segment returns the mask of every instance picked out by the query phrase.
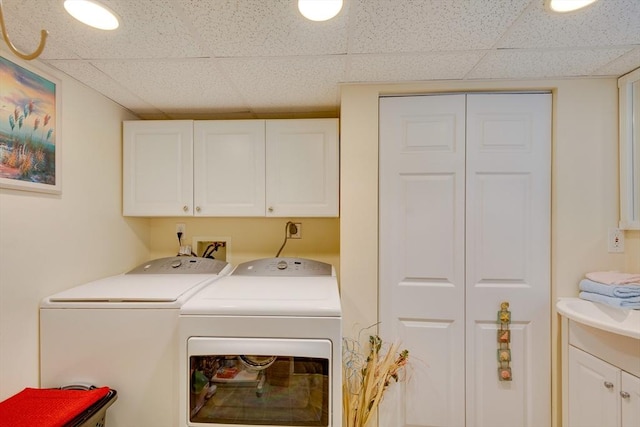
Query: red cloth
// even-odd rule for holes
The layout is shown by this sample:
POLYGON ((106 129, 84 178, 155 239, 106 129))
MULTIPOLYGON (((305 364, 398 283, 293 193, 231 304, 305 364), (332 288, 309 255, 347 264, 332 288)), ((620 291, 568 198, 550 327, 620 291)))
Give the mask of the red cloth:
POLYGON ((0 403, 0 427, 62 427, 110 392, 109 387, 102 387, 91 390, 76 390, 38 389, 28 388, 0 403))

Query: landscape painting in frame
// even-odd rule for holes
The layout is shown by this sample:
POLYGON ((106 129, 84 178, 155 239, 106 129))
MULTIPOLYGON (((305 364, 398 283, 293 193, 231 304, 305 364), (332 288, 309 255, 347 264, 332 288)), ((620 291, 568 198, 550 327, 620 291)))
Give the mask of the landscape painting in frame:
POLYGON ((0 187, 22 190, 56 193, 61 193, 60 175, 61 143, 59 138, 60 104, 59 83, 27 65, 20 65, 0 55, 0 187))

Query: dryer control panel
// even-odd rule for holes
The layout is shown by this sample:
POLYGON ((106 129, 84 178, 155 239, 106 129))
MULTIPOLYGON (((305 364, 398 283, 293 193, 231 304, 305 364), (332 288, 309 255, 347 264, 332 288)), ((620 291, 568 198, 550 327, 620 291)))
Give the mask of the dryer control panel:
POLYGON ((227 262, 209 258, 191 257, 169 257, 152 260, 138 266, 125 274, 220 274, 228 264, 227 262))
POLYGON ((322 276, 333 276, 333 269, 331 264, 309 259, 299 258, 267 258, 250 261, 241 264, 233 271, 232 275, 244 276, 279 277, 299 277, 322 276))

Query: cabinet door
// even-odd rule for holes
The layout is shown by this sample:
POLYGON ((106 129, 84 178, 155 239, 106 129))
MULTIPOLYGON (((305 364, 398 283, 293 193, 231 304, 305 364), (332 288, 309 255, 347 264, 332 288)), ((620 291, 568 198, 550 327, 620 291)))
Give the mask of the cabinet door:
POLYGON ((619 397, 620 387, 620 373, 619 369, 587 353, 569 345, 568 357, 569 375, 569 393, 568 411, 569 427, 616 427, 620 425, 619 397))
POLYGON ((265 216, 265 124, 263 120, 234 120, 232 121, 196 121, 194 125, 194 200, 196 216, 265 216))
POLYGON ((338 119, 297 119, 295 120, 266 120, 266 215, 275 217, 292 216, 338 216, 338 119))
POLYGON ((193 149, 192 145, 193 133, 192 120, 179 120, 177 121, 124 121, 123 126, 123 215, 128 216, 181 216, 192 215, 193 199, 193 149))
POLYGON ((621 403, 622 427, 635 427, 640 426, 640 378, 634 376, 626 372, 622 371, 621 376, 621 403))

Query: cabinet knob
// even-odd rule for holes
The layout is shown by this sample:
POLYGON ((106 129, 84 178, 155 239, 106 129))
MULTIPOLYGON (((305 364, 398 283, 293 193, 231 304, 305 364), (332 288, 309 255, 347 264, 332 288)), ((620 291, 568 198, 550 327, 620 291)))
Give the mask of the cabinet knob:
POLYGON ((629 399, 630 397, 630 393, 629 393, 625 391, 621 391, 620 394, 621 397, 625 399, 629 399))
POLYGON ((188 212, 189 209, 187 205, 184 205, 183 207, 183 211, 186 212, 188 212))
POLYGON ((198 205, 198 207, 196 207, 196 211, 199 212, 201 211, 201 209, 198 205))
POLYGON ((274 208, 273 207, 269 207, 268 210, 270 213, 274 211, 274 208))
POLYGON ((606 381, 605 380, 604 385, 607 389, 612 389, 614 386, 614 384, 608 381, 606 381))

